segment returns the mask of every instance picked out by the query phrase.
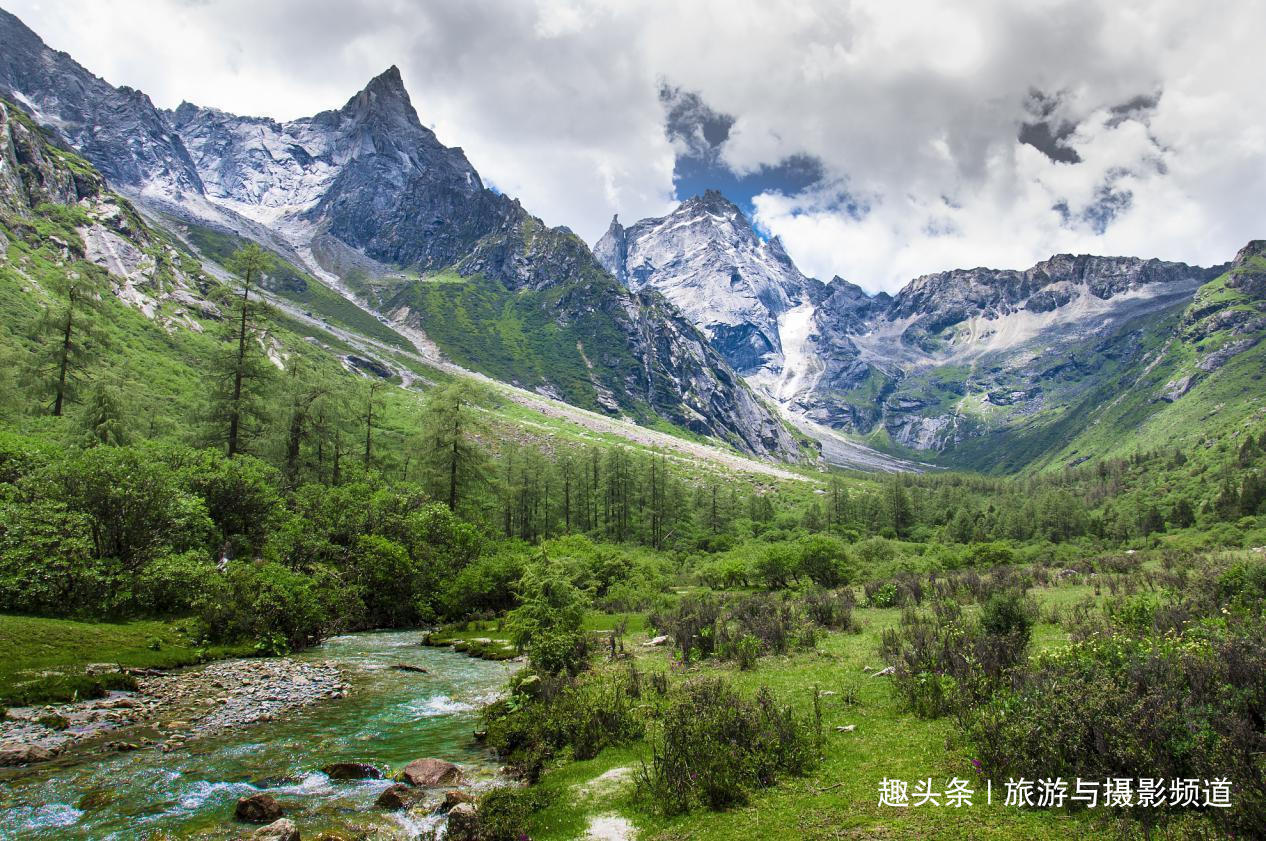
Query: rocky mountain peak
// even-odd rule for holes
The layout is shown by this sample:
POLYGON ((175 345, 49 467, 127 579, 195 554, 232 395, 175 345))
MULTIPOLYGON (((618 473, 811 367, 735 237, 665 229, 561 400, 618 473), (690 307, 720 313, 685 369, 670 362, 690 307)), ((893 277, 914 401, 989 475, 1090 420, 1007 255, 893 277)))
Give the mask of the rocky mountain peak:
POLYGON ((362 90, 350 98, 341 110, 345 114, 364 118, 373 115, 384 117, 392 121, 406 124, 411 128, 424 129, 413 106, 397 67, 393 65, 382 73, 370 80, 362 90))
POLYGON ((80 151, 115 187, 133 193, 146 193, 157 199, 175 201, 184 196, 202 194, 203 186, 187 150, 146 94, 129 87, 115 87, 86 70, 67 54, 50 48, 16 17, 0 9, 0 94, 24 108, 37 123, 54 131, 61 141, 80 151))
POLYGON ((627 237, 625 229, 619 222, 618 214, 614 214, 607 231, 594 247, 594 255, 600 264, 613 274, 622 285, 628 286, 627 267, 627 237))
POLYGON ((1266 258, 1266 240, 1251 240, 1236 254, 1231 265, 1232 268, 1242 268, 1248 265, 1253 258, 1266 258))
POLYGON ((658 290, 692 320, 736 369, 746 374, 775 363, 782 352, 778 323, 780 317, 805 299, 809 281, 796 268, 778 240, 763 241, 739 207, 714 189, 686 200, 665 217, 643 219, 626 228, 616 219, 595 247, 595 255, 606 269, 635 291, 649 287, 658 290))

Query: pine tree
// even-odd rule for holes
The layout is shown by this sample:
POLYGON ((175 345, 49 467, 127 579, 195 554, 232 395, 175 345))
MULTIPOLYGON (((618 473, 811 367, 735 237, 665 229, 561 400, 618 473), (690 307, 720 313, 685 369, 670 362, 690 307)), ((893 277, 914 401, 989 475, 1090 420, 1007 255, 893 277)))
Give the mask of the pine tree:
POLYGON ((1190 502, 1185 498, 1180 498, 1174 505, 1171 510, 1169 521, 1175 526, 1179 528, 1187 528, 1195 524, 1195 512, 1190 502))
POLYGON ((888 483, 888 512, 892 528, 896 536, 903 538, 907 536, 914 522, 913 511, 909 496, 900 479, 894 478, 888 483))

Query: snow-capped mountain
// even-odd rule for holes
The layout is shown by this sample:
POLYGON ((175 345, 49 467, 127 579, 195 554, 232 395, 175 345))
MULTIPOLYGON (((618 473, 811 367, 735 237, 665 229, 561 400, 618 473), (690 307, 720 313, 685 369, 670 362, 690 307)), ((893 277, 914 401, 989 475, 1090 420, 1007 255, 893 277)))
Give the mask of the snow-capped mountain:
POLYGON ((568 402, 647 422, 660 418, 758 455, 798 460, 800 447, 785 426, 684 317, 652 290, 628 291, 601 269, 586 245, 565 228, 547 228, 512 199, 487 189, 460 148, 446 147, 418 119, 396 67, 389 68, 339 109, 284 123, 184 104, 170 112, 159 111, 142 92, 111 86, 44 42, 15 17, 0 10, 0 92, 93 163, 116 189, 182 237, 197 229, 261 241, 319 281, 348 294, 353 288, 430 351, 435 347, 459 363, 568 402))
POLYGON ((805 315, 807 279, 797 270, 777 238, 766 241, 758 236, 740 209, 714 190, 685 201, 669 216, 642 220, 625 229, 616 218, 593 251, 600 262, 632 290, 655 288, 683 311, 705 334, 736 370, 746 375, 779 364, 783 353, 781 335, 794 331, 805 315))
POLYGON ((1200 288, 1226 270, 1129 257, 1057 255, 1026 270, 966 269, 917 277, 895 296, 873 295, 838 277, 825 284, 800 273, 776 240, 763 241, 737 207, 713 191, 687 201, 666 217, 643 220, 626 228, 615 222, 594 249, 600 261, 630 288, 656 287, 692 319, 734 366, 829 448, 829 430, 865 435, 875 442, 936 454, 981 441, 1003 430, 1028 429, 1045 417, 1084 403, 1115 371, 1155 361, 1155 349, 1142 334, 1181 312, 1200 288))

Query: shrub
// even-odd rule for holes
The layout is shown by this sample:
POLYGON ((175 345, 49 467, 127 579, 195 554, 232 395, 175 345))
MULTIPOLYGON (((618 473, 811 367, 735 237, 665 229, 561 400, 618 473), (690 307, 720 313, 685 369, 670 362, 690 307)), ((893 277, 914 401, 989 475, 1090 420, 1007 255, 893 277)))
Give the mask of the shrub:
POLYGON ((527 650, 536 635, 546 632, 555 633, 575 633, 580 631, 585 610, 585 597, 568 579, 556 564, 539 564, 529 568, 522 578, 521 586, 520 606, 507 615, 507 624, 513 643, 521 650, 527 650))
POLYGON ((282 479, 277 470, 266 463, 246 454, 230 459, 213 450, 202 450, 193 454, 191 463, 185 465, 181 473, 186 483, 205 503, 207 511, 218 532, 218 542, 230 557, 251 556, 261 548, 283 506, 277 489, 282 479))
POLYGON ((804 539, 801 543, 801 556, 800 571, 820 587, 831 588, 847 584, 851 581, 855 573, 844 543, 839 539, 825 534, 816 534, 804 539))
POLYGON ((860 632, 860 628, 853 616, 852 611, 855 606, 855 599, 852 591, 848 589, 809 590, 801 598, 807 617, 818 625, 824 628, 854 632, 860 632))
POLYGON ((1034 621, 1035 605, 1029 603, 1019 591, 1011 591, 1003 593, 994 593, 984 604, 981 611, 981 624, 985 633, 991 636, 1001 638, 1015 638, 1015 643, 1024 648, 1029 642, 1034 621))
POLYGON ((499 552, 478 558, 460 570, 458 574, 446 583, 441 601, 442 611, 446 618, 456 619, 484 612, 500 612, 512 609, 517 605, 516 586, 524 571, 524 561, 517 552, 499 552))
POLYGON ((523 788, 505 787, 492 788, 479 798, 477 812, 478 816, 480 841, 520 841, 527 836, 527 828, 531 815, 549 806, 555 796, 553 791, 534 786, 523 788))
POLYGON ((760 641, 750 634, 746 634, 735 643, 735 658, 740 670, 750 670, 755 667, 757 659, 760 653, 760 641))
POLYGON ((260 651, 275 655, 319 641, 330 619, 323 606, 323 601, 311 578, 275 563, 229 562, 227 573, 214 589, 208 591, 198 605, 200 617, 216 638, 224 640, 254 639, 260 651))
POLYGON ((798 719, 790 708, 778 705, 768 691, 763 688, 754 701, 743 698, 720 678, 697 678, 686 683, 674 693, 651 741, 651 760, 644 764, 638 781, 640 791, 655 808, 669 815, 687 811, 699 804, 715 810, 746 801, 750 788, 773 785, 781 774, 803 774, 816 763, 816 740, 812 723, 798 719))
POLYGON ((24 504, 0 502, 0 610, 62 616, 80 614, 101 615, 109 611, 100 586, 108 575, 108 566, 96 558, 89 517, 71 510, 61 501, 41 499, 24 504))
POLYGON ((644 726, 631 701, 629 677, 589 673, 578 679, 527 677, 516 682, 512 697, 489 704, 480 713, 487 731, 487 742, 520 776, 535 782, 548 759, 566 748, 576 760, 592 758, 609 745, 626 743, 643 736, 644 726))
POLYGON ((890 608, 898 605, 898 590, 896 582, 887 582, 867 584, 864 588, 868 605, 874 608, 890 608))
POLYGON ((549 676, 562 675, 575 676, 588 667, 591 650, 589 635, 579 630, 550 630, 535 633, 527 649, 529 663, 534 671, 549 676))
POLYGON ((1235 789, 1232 808, 1205 810, 1226 837, 1254 837, 1266 823, 1266 780, 1260 758, 1266 744, 1260 712, 1266 707, 1266 631, 1257 621, 1229 628, 1195 626, 1187 635, 1136 639, 1124 635, 1104 636, 1042 657, 1014 688, 1003 688, 991 700, 966 714, 963 728, 986 773, 993 777, 1165 778, 1232 779, 1235 789))
POLYGON ((156 615, 184 615, 191 611, 215 589, 219 575, 216 565, 209 559, 204 551, 191 551, 185 553, 160 557, 146 567, 139 578, 137 599, 142 611, 156 615))
POLYGON ((989 613, 989 627, 999 631, 993 634, 985 625, 966 620, 958 603, 942 601, 933 603, 931 611, 908 608, 904 611, 899 629, 886 629, 881 640, 881 656, 894 667, 891 685, 903 707, 921 717, 932 718, 969 708, 981 702, 1012 677, 1013 672, 1026 656, 1032 619, 1023 602, 1018 603, 1002 596, 989 613))

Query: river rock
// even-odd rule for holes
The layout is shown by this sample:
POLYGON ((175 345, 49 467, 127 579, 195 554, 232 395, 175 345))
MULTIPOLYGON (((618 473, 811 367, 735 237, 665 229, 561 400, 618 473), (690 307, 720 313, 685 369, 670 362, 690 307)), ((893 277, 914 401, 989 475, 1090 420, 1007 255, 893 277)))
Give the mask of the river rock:
POLYGON ((239 799, 235 809, 235 816, 238 820, 249 823, 264 824, 274 824, 283 814, 281 807, 275 799, 270 795, 261 792, 239 799))
POLYGON ((459 790, 449 790, 445 792, 444 798, 438 810, 442 813, 448 812, 458 805, 464 803, 475 803, 475 797, 467 792, 459 790))
POLYGON ((408 808, 417 800, 417 793, 408 785, 401 783, 397 783, 390 786, 381 793, 375 801, 375 807, 395 811, 408 808))
POLYGON ((461 782, 463 778, 461 769, 453 763, 433 758, 425 758, 412 761, 401 771, 400 778, 411 785, 422 787, 429 787, 446 785, 461 782))
POLYGON ((389 667, 394 670, 427 674, 429 673, 427 669, 419 666, 403 663, 395 663, 389 667))
POLYGON ((666 635, 661 635, 652 638, 643 643, 643 647, 654 647, 666 645, 670 641, 670 637, 666 635))
POLYGON ((539 675, 531 674, 522 679, 518 684, 517 691, 525 695, 534 696, 540 689, 540 679, 539 675))
POLYGON ((333 780, 344 780, 383 779, 384 773, 378 768, 371 764, 355 762, 336 762, 325 766, 320 770, 333 780))
POLYGON ((446 837, 451 841, 478 841, 479 835, 479 820, 475 806, 470 803, 460 803, 449 811, 446 837))
POLYGON ((280 818, 256 830, 251 836, 252 841, 302 841, 298 828, 291 819, 280 818))
POLYGON ((22 765, 48 761, 53 758, 53 753, 47 749, 36 744, 10 743, 9 744, 0 745, 0 767, 22 765))

